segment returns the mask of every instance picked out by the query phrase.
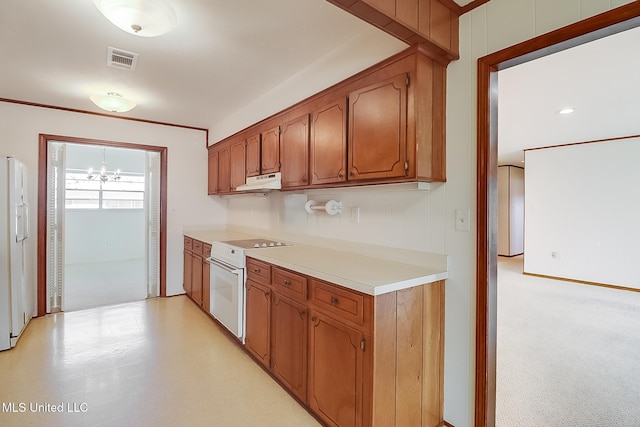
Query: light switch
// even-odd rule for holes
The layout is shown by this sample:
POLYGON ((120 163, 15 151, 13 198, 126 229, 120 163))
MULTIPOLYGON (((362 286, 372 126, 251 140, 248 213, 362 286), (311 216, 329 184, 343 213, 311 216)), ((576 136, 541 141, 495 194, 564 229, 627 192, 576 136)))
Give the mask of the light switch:
POLYGON ((455 230, 460 231, 466 231, 466 232, 470 231, 470 213, 469 209, 456 209, 455 214, 455 230))

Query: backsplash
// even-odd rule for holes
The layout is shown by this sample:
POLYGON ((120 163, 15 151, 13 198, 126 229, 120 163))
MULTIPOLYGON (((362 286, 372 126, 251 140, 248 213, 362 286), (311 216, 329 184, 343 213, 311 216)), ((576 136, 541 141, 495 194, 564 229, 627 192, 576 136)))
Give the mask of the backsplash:
POLYGON ((334 189, 308 190, 297 192, 272 192, 265 196, 251 194, 228 197, 228 223, 232 225, 299 234, 309 236, 436 253, 446 253, 445 240, 445 230, 441 227, 445 222, 445 184, 431 184, 431 190, 411 189, 412 184, 398 184, 334 189), (320 211, 309 215, 303 208, 308 199, 321 203, 334 199, 343 203, 343 213, 332 216, 320 211), (354 222, 352 215, 352 208, 359 208, 359 222, 354 222))

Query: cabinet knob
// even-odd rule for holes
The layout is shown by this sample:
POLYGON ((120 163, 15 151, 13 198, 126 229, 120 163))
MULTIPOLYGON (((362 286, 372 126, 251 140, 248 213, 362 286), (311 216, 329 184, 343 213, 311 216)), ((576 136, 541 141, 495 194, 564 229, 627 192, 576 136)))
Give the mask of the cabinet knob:
POLYGON ((317 319, 314 315, 313 317, 312 315, 311 320, 315 322, 317 319))
POLYGON ((339 173, 338 176, 339 178, 343 178, 344 177, 343 173, 339 173))
POLYGON ((339 299, 337 297, 331 296, 330 299, 330 303, 333 304, 339 304, 339 299))
POLYGON ((290 280, 286 280, 286 278, 283 283, 285 284, 283 285, 289 286, 291 285, 291 281, 290 280))
POLYGON ((350 176, 355 176, 355 172, 353 171, 351 171, 350 174, 350 176))
POLYGON ((254 269, 255 274, 256 273, 259 273, 261 270, 258 268, 254 269))

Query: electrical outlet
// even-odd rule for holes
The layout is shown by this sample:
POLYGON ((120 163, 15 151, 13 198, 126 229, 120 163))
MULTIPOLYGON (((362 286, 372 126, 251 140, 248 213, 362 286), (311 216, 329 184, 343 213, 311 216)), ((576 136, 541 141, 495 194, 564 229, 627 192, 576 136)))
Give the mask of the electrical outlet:
POLYGON ((355 223, 359 223, 360 221, 360 208, 358 207, 352 207, 351 210, 351 222, 355 223))
POLYGON ((552 251, 551 254, 551 258, 554 259, 559 259, 560 257, 560 253, 556 251, 552 251))

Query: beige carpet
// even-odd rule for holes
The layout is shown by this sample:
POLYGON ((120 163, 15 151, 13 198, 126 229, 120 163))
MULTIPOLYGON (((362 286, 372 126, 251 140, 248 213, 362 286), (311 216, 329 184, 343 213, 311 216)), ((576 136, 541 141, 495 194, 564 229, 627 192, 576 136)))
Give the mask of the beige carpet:
POLYGON ((522 275, 522 257, 501 258, 498 263, 497 384, 497 427, 534 426, 640 426, 640 293, 532 277, 522 275))

